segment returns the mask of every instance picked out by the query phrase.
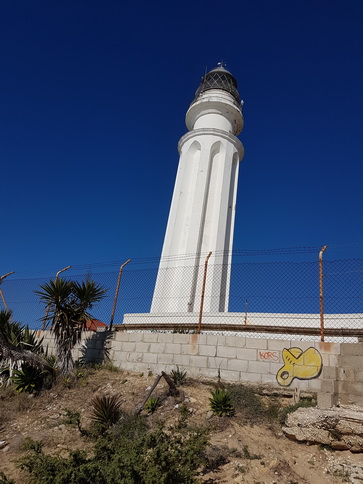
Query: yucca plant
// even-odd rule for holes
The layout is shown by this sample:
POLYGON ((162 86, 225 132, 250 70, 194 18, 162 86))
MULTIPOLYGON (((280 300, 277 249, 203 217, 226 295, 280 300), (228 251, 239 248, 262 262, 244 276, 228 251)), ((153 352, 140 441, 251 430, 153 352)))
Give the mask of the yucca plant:
POLYGON ((18 393, 23 392, 31 393, 39 391, 43 385, 44 373, 42 370, 26 364, 23 364, 20 370, 14 369, 11 379, 15 385, 15 389, 18 393))
POLYGON ((100 396, 95 396, 92 401, 92 413, 91 417, 94 422, 104 429, 108 428, 115 424, 120 418, 122 414, 121 408, 120 399, 119 395, 104 395, 100 396))
POLYGON ((210 405, 212 412, 216 415, 221 417, 224 416, 232 416, 235 412, 231 399, 230 395, 225 390, 220 388, 216 388, 212 393, 212 397, 208 400, 210 400, 210 405))
POLYGON ((29 330, 28 326, 23 326, 17 322, 13 322, 11 318, 11 312, 6 310, 0 310, 0 359, 2 362, 0 369, 0 384, 10 383, 14 368, 20 370, 25 363, 41 370, 45 368, 49 369, 47 363, 42 355, 43 351, 42 345, 43 339, 38 340, 33 332, 29 330))
POLYGON ((147 401, 145 405, 145 409, 148 413, 153 414, 157 409, 160 405, 160 399, 157 397, 150 397, 147 401))
POLYGON ((176 386, 179 386, 184 384, 186 379, 187 371, 185 370, 181 370, 178 365, 177 366, 176 370, 171 370, 171 374, 170 375, 176 386))
POLYGON ((74 346, 81 341, 82 331, 85 329, 87 320, 92 316, 87 312, 92 308, 94 304, 102 300, 106 291, 101 286, 90 280, 80 283, 59 278, 41 286, 41 291, 36 291, 36 293, 48 309, 47 314, 43 319, 46 328, 50 324, 50 330, 54 335, 56 346, 58 367, 61 374, 67 376, 73 374, 74 363, 72 353, 74 346))

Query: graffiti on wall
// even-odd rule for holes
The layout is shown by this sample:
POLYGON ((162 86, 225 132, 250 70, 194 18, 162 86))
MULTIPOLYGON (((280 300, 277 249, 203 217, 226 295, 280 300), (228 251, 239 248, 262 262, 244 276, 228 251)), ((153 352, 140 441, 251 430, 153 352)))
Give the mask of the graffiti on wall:
POLYGON ((282 352, 282 356, 284 364, 278 371, 276 377, 278 383, 282 386, 289 386, 295 378, 302 380, 317 378, 321 374, 322 368, 322 358, 320 353, 312 346, 304 351, 297 347, 293 347, 289 349, 284 348, 282 352))
POLYGON ((259 361, 263 361, 278 362, 280 361, 279 352, 277 351, 271 351, 259 350, 257 356, 259 361))

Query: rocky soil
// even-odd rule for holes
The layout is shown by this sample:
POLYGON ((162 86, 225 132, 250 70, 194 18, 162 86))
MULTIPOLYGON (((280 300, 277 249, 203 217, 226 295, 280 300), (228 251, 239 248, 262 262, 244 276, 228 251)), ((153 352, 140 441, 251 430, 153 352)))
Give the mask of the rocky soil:
MULTIPOLYGON (((334 450, 326 446, 305 444, 290 440, 284 434, 282 426, 277 419, 254 418, 240 411, 232 418, 219 418, 211 415, 209 404, 210 392, 215 382, 189 380, 183 387, 185 402, 190 413, 189 422, 193 425, 207 425, 211 430, 211 445, 208 452, 224 458, 224 463, 218 469, 201 476, 202 482, 215 483, 284 484, 304 483, 319 484, 336 484, 345 482, 357 484, 363 482, 363 454, 342 450, 334 450)), ((84 371, 75 386, 69 388, 63 383, 35 397, 20 394, 16 395, 8 389, 0 389, 0 470, 19 484, 28 483, 27 475, 17 467, 16 462, 24 453, 22 446, 25 438, 30 437, 34 440, 44 440, 44 452, 66 456, 71 449, 89 449, 93 446, 73 427, 64 423, 66 409, 80 412, 83 427, 90 425, 90 402, 95 394, 120 394, 124 410, 133 412, 143 399, 154 381, 156 375, 146 375, 107 369, 84 371)), ((168 385, 162 380, 154 392, 163 399, 163 405, 149 419, 151 424, 157 420, 170 424, 175 423, 180 415, 180 403, 168 396, 168 385)), ((264 400, 267 408, 272 401, 280 406, 291 404, 291 399, 265 396, 264 400)), ((286 427, 291 435, 293 427, 299 428, 299 422, 290 416, 286 427)), ((304 409, 305 413, 315 409, 304 409)))

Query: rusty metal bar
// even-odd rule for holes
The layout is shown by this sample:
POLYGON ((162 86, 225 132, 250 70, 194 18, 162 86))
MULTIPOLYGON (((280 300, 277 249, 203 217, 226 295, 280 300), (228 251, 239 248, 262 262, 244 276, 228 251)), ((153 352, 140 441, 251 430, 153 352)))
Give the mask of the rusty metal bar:
POLYGON ((321 341, 324 342, 324 301, 323 280, 323 254, 328 246, 324 245, 319 253, 319 288, 320 310, 320 331, 321 341))
POLYGON ((123 263, 120 267, 119 272, 116 289, 115 294, 112 311, 109 330, 110 329, 111 331, 112 329, 117 303, 120 285, 122 273, 124 266, 126 266, 131 260, 132 259, 128 259, 127 261, 123 263))
POLYGON ((59 276, 59 274, 71 268, 71 266, 68 266, 63 269, 57 272, 56 275, 55 280, 57 280, 59 276))
POLYGON ((209 259, 212 254, 210 251, 206 258, 204 266, 204 272, 202 290, 200 308, 199 316, 198 329, 198 334, 200 334, 201 330, 202 319, 204 302, 205 291, 208 263, 209 259))
MULTIPOLYGON (((46 324, 50 309, 50 305, 48 304, 46 308, 46 312, 43 324, 42 325, 41 330, 44 330, 46 326, 46 324)), ((61 270, 57 272, 55 278, 54 283, 56 282, 60 274, 65 271, 71 268, 71 266, 67 266, 61 270)))
MULTIPOLYGON (((0 293, 4 306, 7 312, 8 311, 9 311, 6 301, 6 300, 3 293, 1 289, 0 288, 0 293)), ((10 275, 14 274, 15 272, 16 271, 12 271, 0 277, 0 285, 1 285, 4 279, 10 275)), ((11 314, 10 315, 9 319, 11 323, 13 322, 11 314)))

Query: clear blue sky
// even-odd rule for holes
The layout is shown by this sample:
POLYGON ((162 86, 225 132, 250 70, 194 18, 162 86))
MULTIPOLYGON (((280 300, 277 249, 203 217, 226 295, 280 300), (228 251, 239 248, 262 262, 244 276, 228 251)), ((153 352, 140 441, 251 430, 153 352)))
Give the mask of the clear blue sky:
POLYGON ((222 58, 238 81, 240 94, 244 102, 245 128, 240 136, 246 152, 240 171, 234 249, 261 249, 326 244, 336 248, 335 257, 361 257, 363 246, 362 207, 363 144, 362 139, 363 88, 363 4, 361 0, 294 0, 217 2, 209 1, 158 2, 82 1, 17 0, 2 3, 0 19, 1 68, 0 89, 1 230, 0 275, 13 270, 18 273, 52 273, 65 266, 160 255, 178 162, 177 142, 186 131, 184 117, 206 67, 211 70, 222 58))

